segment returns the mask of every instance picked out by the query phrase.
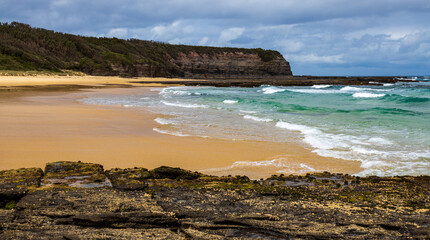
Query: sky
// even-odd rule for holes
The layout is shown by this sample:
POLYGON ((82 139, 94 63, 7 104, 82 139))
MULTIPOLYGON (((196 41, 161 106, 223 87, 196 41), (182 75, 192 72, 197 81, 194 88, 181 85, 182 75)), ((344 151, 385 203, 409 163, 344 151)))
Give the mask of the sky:
POLYGON ((340 75, 347 76, 406 75, 430 75, 430 0, 258 0, 84 0, 0 0, 0 22, 9 22, 16 21, 51 30, 87 36, 129 38, 160 41, 177 44, 220 46, 270 49, 279 51, 290 64, 294 75, 340 75))

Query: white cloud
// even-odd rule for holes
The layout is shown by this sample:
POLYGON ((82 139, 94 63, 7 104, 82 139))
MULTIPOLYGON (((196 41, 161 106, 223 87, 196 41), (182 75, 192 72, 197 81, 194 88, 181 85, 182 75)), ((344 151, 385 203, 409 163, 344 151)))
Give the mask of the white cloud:
POLYGON ((166 41, 166 40, 170 42, 171 40, 180 38, 184 35, 193 33, 194 29, 194 27, 190 25, 185 24, 182 20, 177 20, 168 25, 162 24, 163 25, 158 25, 154 27, 150 30, 152 34, 151 39, 160 40, 166 41))
POLYGON ((341 55, 320 56, 313 54, 307 54, 305 55, 293 55, 291 56, 295 61, 305 63, 337 63, 337 64, 341 63, 345 63, 345 61, 341 55))
POLYGON ((234 40, 238 38, 244 33, 245 29, 246 28, 240 28, 234 27, 236 28, 230 28, 225 30, 220 33, 219 42, 222 43, 226 43, 232 40, 234 40))
POLYGON ((280 41, 276 43, 276 44, 282 48, 281 50, 286 51, 284 52, 291 53, 298 52, 302 50, 304 46, 304 43, 298 40, 287 40, 283 41, 280 41))
POLYGON ((205 45, 209 42, 209 38, 207 37, 203 37, 198 43, 198 45, 205 45))
POLYGON ((109 32, 105 35, 108 37, 109 37, 126 38, 128 35, 128 29, 126 28, 116 28, 109 30, 109 32))

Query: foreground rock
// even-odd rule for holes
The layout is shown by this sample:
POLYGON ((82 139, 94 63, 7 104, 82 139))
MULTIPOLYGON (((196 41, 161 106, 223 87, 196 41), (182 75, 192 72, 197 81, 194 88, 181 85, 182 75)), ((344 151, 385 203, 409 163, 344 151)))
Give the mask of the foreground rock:
POLYGON ((106 174, 112 183, 113 187, 123 190, 142 190, 148 186, 145 182, 146 179, 151 178, 151 173, 147 169, 143 168, 139 168, 135 167, 137 168, 121 169, 116 168, 106 171, 106 174))
POLYGON ((7 206, 8 208, 14 206, 16 202, 20 200, 28 191, 29 189, 39 187, 41 179, 43 175, 43 171, 39 168, 29 168, 27 169, 22 169, 12 170, 0 171, 0 208, 7 206))
POLYGON ((173 213, 167 213, 151 199, 149 195, 141 191, 131 192, 123 192, 110 188, 104 189, 58 190, 45 190, 32 192, 23 198, 17 205, 15 211, 11 213, 14 221, 3 223, 3 228, 7 229, 0 237, 2 239, 80 239, 104 238, 141 238, 145 237, 172 238, 176 236, 169 228, 178 226, 178 222, 173 213))
MULTIPOLYGON (((204 239, 286 239, 290 238, 313 239, 352 238, 356 239, 383 238, 409 238, 426 239, 430 234, 430 177, 372 177, 360 178, 347 175, 326 173, 315 173, 304 176, 273 176, 267 180, 254 181, 244 177, 214 177, 176 168, 162 167, 149 171, 143 168, 101 170, 101 165, 81 163, 60 162, 47 165, 44 181, 48 179, 69 179, 68 176, 105 176, 112 185, 101 187, 66 183, 46 185, 40 187, 27 188, 13 210, 0 209, 0 239, 204 239)), ((10 182, 15 182, 12 170, 6 174, 10 182)), ((16 173, 16 180, 22 179, 21 171, 28 171, 22 169, 16 173)), ((6 184, 1 186, 2 191, 12 186, 6 184)), ((39 173, 39 178, 30 183, 36 183, 43 178, 39 173)))
POLYGON ((85 188, 104 187, 108 187, 112 186, 112 185, 104 173, 103 166, 99 164, 88 163, 74 162, 57 162, 53 163, 47 163, 45 170, 45 175, 42 181, 42 186, 65 185, 70 187, 85 188))

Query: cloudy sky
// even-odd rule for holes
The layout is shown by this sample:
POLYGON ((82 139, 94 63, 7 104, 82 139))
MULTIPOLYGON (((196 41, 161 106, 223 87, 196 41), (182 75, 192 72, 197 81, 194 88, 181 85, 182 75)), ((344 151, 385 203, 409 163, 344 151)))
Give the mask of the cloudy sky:
POLYGON ((134 38, 182 44, 259 48, 278 50, 291 64, 295 75, 430 75, 430 0, 276 0, 120 0, 0 0, 0 22, 16 21, 57 31, 90 36, 103 36, 123 38, 134 38))

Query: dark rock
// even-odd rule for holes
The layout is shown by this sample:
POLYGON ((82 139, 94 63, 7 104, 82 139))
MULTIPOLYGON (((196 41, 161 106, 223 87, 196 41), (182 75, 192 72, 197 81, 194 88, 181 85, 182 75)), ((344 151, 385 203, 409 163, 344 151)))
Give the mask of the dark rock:
POLYGON ((185 239, 182 235, 169 229, 159 228, 145 229, 119 228, 96 228, 76 226, 68 226, 64 225, 58 226, 55 225, 43 230, 37 229, 27 229, 23 230, 19 229, 13 230, 6 230, 4 233, 0 232, 0 238, 3 240, 15 240, 19 239, 25 240, 29 239, 46 240, 76 240, 99 239, 111 240, 114 239, 147 239, 174 240, 185 239))
POLYGON ((171 179, 182 179, 191 180, 196 179, 204 175, 200 174, 202 173, 194 172, 178 168, 174 168, 165 166, 161 166, 163 167, 156 168, 151 171, 153 178, 158 179, 162 179, 166 178, 171 179))
POLYGON ((262 85, 285 86, 309 86, 321 84, 338 85, 381 85, 384 83, 406 82, 403 80, 399 80, 394 77, 332 77, 310 76, 279 76, 275 77, 271 77, 266 77, 254 79, 248 79, 244 78, 238 79, 222 79, 192 80, 192 81, 184 79, 185 80, 165 81, 146 81, 142 82, 136 81, 131 81, 134 83, 154 83, 171 84, 175 85, 179 84, 187 86, 204 86, 227 87, 258 87, 262 85))
POLYGON ((22 169, 0 171, 0 189, 6 189, 20 187, 39 187, 41 179, 43 177, 43 173, 42 169, 38 168, 20 168, 22 169))
POLYGON ((121 169, 115 168, 105 172, 107 176, 111 182, 113 187, 118 189, 127 190, 140 190, 145 189, 148 185, 143 181, 152 177, 151 173, 147 169, 143 168, 133 168, 121 169))
POLYGON ((71 162, 63 161, 61 162, 47 163, 45 170, 45 175, 42 181, 42 185, 44 186, 65 185, 70 187, 85 188, 104 187, 108 187, 112 186, 110 182, 104 173, 103 166, 99 164, 76 162, 71 162))
POLYGON ((29 188, 33 189, 40 186, 40 182, 43 175, 43 171, 39 168, 23 168, 15 170, 8 170, 0 171, 0 208, 5 207, 9 203, 14 202, 18 202, 27 193, 29 188))
MULTIPOLYGON (((21 198, 13 210, 0 209, 0 239, 146 239, 150 238, 163 239, 181 239, 185 238, 206 239, 320 239, 346 238, 359 239, 397 238, 426 239, 430 234, 429 222, 430 216, 430 176, 413 177, 409 176, 393 177, 360 177, 326 172, 320 173, 310 173, 305 176, 283 175, 274 175, 266 180, 254 181, 244 176, 228 177, 207 176, 177 168, 161 167, 149 172, 143 168, 125 169, 113 169, 106 172, 112 180, 114 187, 81 189, 40 187, 21 198), (130 190, 138 188, 146 183, 144 190, 130 190)), ((67 163, 48 164, 47 175, 60 177, 103 174, 101 165, 67 163)))
POLYGON ((109 239, 109 236, 116 239, 131 236, 135 239, 144 239, 154 234, 158 237, 162 233, 168 237, 164 239, 177 239, 181 237, 170 229, 178 228, 179 224, 177 219, 172 213, 166 212, 151 199, 149 195, 141 191, 120 191, 110 188, 96 188, 92 189, 66 190, 53 189, 49 190, 38 190, 27 195, 19 202, 17 208, 8 222, 0 222, 0 227, 3 227, 3 236, 0 232, 0 239, 30 238, 43 239, 57 239, 51 236, 60 237, 65 236, 71 239, 82 239, 85 235, 79 236, 79 233, 88 232, 94 238, 109 239))
POLYGON ((266 239, 303 238, 307 239, 356 238, 364 239, 369 238, 418 236, 422 237, 430 233, 427 224, 417 219, 429 219, 430 210, 422 204, 414 206, 422 210, 415 210, 411 207, 407 207, 406 201, 417 198, 424 202, 430 202, 429 194, 420 194, 424 192, 429 193, 430 182, 424 183, 428 177, 414 177, 412 181, 395 178, 379 178, 380 181, 374 181, 374 177, 360 178, 362 183, 346 187, 336 187, 337 182, 351 181, 356 178, 348 175, 325 173, 314 173, 306 177, 292 176, 277 176, 255 185, 251 182, 232 181, 232 178, 200 178, 191 183, 184 182, 173 185, 168 181, 164 188, 162 182, 158 182, 159 186, 149 186, 155 190, 154 198, 163 209, 174 212, 182 224, 182 230, 191 237, 214 239, 228 237, 257 238, 266 239), (286 186, 285 182, 296 181, 310 181, 314 184, 304 187, 286 186), (270 184, 265 183, 270 180, 270 184))
POLYGON ((129 212, 125 213, 122 212, 118 213, 112 213, 90 214, 82 214, 71 217, 67 219, 60 219, 55 223, 60 224, 69 224, 86 227, 103 227, 126 228, 153 228, 162 227, 167 228, 174 227, 178 227, 178 223, 177 219, 171 216, 164 214, 160 213, 142 212, 129 212))

